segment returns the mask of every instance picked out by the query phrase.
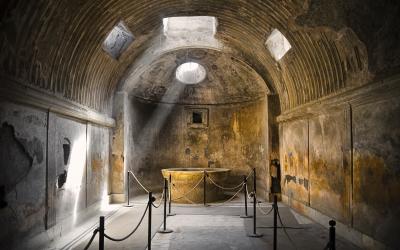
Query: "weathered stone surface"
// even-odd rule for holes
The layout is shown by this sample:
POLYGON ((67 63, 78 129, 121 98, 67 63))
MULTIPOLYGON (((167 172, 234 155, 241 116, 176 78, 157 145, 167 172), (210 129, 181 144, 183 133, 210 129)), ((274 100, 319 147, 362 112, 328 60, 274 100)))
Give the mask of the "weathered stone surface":
POLYGON ((325 214, 329 215, 346 224, 350 223, 350 197, 350 188, 347 179, 351 172, 350 165, 345 163, 344 158, 345 152, 343 150, 345 142, 344 139, 346 131, 345 120, 344 116, 345 114, 343 110, 333 111, 328 114, 323 114, 317 117, 314 117, 309 120, 309 150, 310 192, 310 206, 325 214))
MULTIPOLYGON (((48 119, 49 113, 37 109, 2 101, 0 105, 0 185, 3 193, 1 197, 0 222, 9 225, 0 230, 1 248, 8 249, 21 243, 21 238, 29 238, 66 219, 73 221, 87 206, 100 201, 103 196, 108 194, 107 187, 108 181, 107 177, 109 162, 109 128, 99 127, 51 114, 54 119, 48 119), (92 164, 86 164, 87 154, 90 158, 92 164), (87 133, 87 127, 91 128, 91 132, 87 133), (90 139, 90 146, 85 142, 90 139), (66 150, 68 145, 70 146, 70 150, 66 150)), ((61 227, 60 231, 54 234, 62 235, 64 232, 61 227)))
POLYGON ((89 137, 88 145, 87 174, 87 207, 98 202, 105 198, 107 199, 109 183, 108 184, 109 168, 109 160, 110 136, 110 132, 108 128, 101 127, 94 125, 88 125, 88 139, 89 137))
POLYGON ((399 160, 399 125, 400 103, 397 97, 399 90, 394 88, 392 91, 382 92, 378 94, 361 91, 353 96, 347 104, 337 103, 333 106, 327 103, 315 104, 307 115, 301 115, 296 118, 288 116, 290 120, 284 120, 280 125, 281 155, 283 162, 282 178, 283 192, 289 204, 301 212, 309 215, 311 211, 306 211, 305 206, 316 210, 366 235, 367 238, 379 241, 375 244, 358 238, 358 244, 368 249, 372 249, 381 244, 396 248, 399 244, 397 233, 400 220, 399 207, 399 187, 400 179, 398 166, 399 160), (309 170, 308 189, 300 189, 299 179, 305 179, 301 166, 302 161, 309 170), (309 204, 305 198, 309 196, 309 204))
POLYGON ((221 189, 214 184, 225 186, 230 169, 218 168, 169 168, 167 169, 162 169, 162 174, 163 178, 167 179, 171 178, 171 191, 172 201, 178 203, 201 204, 204 202, 216 202, 227 199, 223 189, 221 189), (205 181, 206 197, 204 197, 204 177, 205 181))
POLYGON ((60 222, 62 220, 71 216, 76 217, 78 212, 86 207, 86 153, 87 147, 86 128, 86 124, 63 117, 57 117, 55 121, 56 133, 54 138, 50 137, 49 140, 55 140, 55 146, 54 152, 55 161, 55 165, 50 167, 54 167, 57 178, 66 172, 67 176, 65 184, 61 187, 55 187, 57 179, 49 179, 49 188, 55 188, 56 202, 55 200, 54 206, 56 214, 56 222, 60 222), (69 159, 66 165, 64 159, 64 150, 63 145, 66 140, 70 141, 71 149, 69 159))
POLYGON ((399 164, 400 160, 400 103, 399 99, 390 99, 379 103, 363 105, 354 109, 353 121, 354 141, 354 207, 353 212, 355 228, 395 248, 400 245, 398 234, 400 222, 400 168, 399 164))
POLYGON ((397 70, 400 64, 399 56, 400 50, 398 43, 400 32, 399 26, 397 25, 400 21, 400 11, 398 3, 394 1, 355 0, 350 1, 342 0, 338 1, 328 0, 312 0, 306 1, 308 4, 308 11, 304 14, 297 17, 296 21, 300 26, 311 27, 330 27, 336 30, 351 28, 365 45, 367 49, 370 64, 369 67, 372 72, 380 74, 390 73, 397 70))
POLYGON ((281 146, 280 144, 282 175, 282 192, 291 198, 304 203, 309 203, 309 188, 310 182, 308 156, 308 121, 295 121, 290 123, 285 123, 280 126, 280 132, 281 146))
POLYGON ((34 109, 5 102, 0 102, 0 153, 0 185, 4 187, 5 194, 4 201, 8 204, 0 210, 0 223, 4 225, 0 231, 0 247, 8 248, 13 241, 29 234, 33 234, 44 230, 45 209, 46 173, 46 138, 47 116, 45 112, 39 111, 34 109))
POLYGON ((107 167, 110 160, 110 193, 123 197, 126 184, 125 177, 127 168, 134 170, 146 185, 161 186, 159 169, 171 166, 226 167, 232 170, 230 182, 235 183, 254 166, 258 171, 260 192, 268 192, 268 169, 271 158, 281 158, 283 192, 295 203, 310 206, 388 245, 399 246, 396 236, 399 214, 398 137, 399 117, 398 92, 369 87, 381 84, 400 69, 399 24, 400 6, 396 1, 350 0, 263 1, 167 0, 30 1, 16 0, 0 2, 0 83, 7 92, 0 94, 0 98, 12 93, 17 102, 29 96, 28 104, 48 112, 8 103, 0 106, 0 155, 1 159, 0 212, 1 223, 11 225, 1 233, 1 240, 14 232, 25 234, 37 232, 100 200, 106 191, 107 167), (161 23, 165 16, 216 16, 219 25, 210 32, 171 37, 165 34, 161 23), (122 20, 136 39, 117 60, 103 51, 101 45, 111 29, 122 20), (197 86, 177 87, 173 72, 177 66, 188 59, 203 63, 209 73, 205 82, 197 86), (292 47, 281 60, 276 61, 266 49, 265 41, 273 29, 278 29, 285 36, 292 47), (118 122, 111 140, 106 129, 60 116, 60 112, 90 121, 97 121, 113 126, 108 117, 112 112, 118 122), (207 113, 207 124, 188 125, 189 104, 207 113), (71 188, 75 193, 66 198, 77 202, 57 203, 57 189, 71 188), (289 114, 291 120, 285 120, 278 131, 275 118, 280 112, 289 114), (264 85, 277 99, 266 102, 264 85), (71 157, 65 157, 66 144, 64 137, 70 141, 71 157), (81 151, 75 154, 76 142, 82 138, 81 151), (365 88, 365 93, 356 96, 350 91, 365 88), (41 90, 38 101, 29 89, 41 90), (143 100, 127 102, 127 95, 143 100), (319 105, 330 98, 330 107, 319 105), (81 160, 72 165, 75 155, 81 160), (371 79, 383 81, 371 85, 371 79), (77 177, 71 168, 79 168, 77 177), (68 101, 54 101, 52 96, 68 101), (104 114, 92 113, 92 108, 104 114), (69 185, 72 177, 77 183, 69 185))
POLYGON ((135 76, 131 76, 127 77, 125 85, 129 85, 131 90, 130 95, 146 100, 154 102, 189 104, 214 104, 231 103, 249 101, 266 96, 268 92, 267 85, 257 72, 236 58, 218 51, 203 49, 185 49, 178 51, 170 52, 161 56, 154 62, 146 66, 146 70, 139 77, 135 76), (205 67, 206 73, 206 79, 197 84, 189 85, 179 82, 175 75, 176 70, 178 66, 188 61, 196 62, 205 67))
POLYGON ((268 165, 265 164, 267 150, 267 123, 266 112, 267 106, 264 98, 259 101, 221 105, 201 105, 191 106, 154 103, 146 103, 133 99, 131 103, 131 118, 129 126, 132 126, 132 145, 128 145, 127 155, 133 156, 129 162, 129 167, 149 186, 161 188, 163 184, 160 169, 176 167, 214 167, 231 169, 231 178, 227 180, 227 185, 240 183, 243 175, 247 175, 253 167, 259 169, 261 183, 265 183, 266 173, 268 165), (192 110, 203 109, 208 110, 208 125, 203 127, 191 127, 187 117, 191 117, 192 110))

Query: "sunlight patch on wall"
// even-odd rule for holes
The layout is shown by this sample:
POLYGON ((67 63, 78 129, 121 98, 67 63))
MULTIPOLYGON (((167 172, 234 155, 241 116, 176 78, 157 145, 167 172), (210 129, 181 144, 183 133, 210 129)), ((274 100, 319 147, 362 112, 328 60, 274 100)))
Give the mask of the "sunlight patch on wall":
POLYGON ((84 177, 84 173, 86 170, 86 135, 82 134, 79 138, 72 143, 72 147, 70 156, 70 160, 68 170, 68 175, 64 184, 65 192, 63 196, 63 203, 68 201, 67 199, 73 198, 73 221, 75 224, 78 211, 78 207, 79 199, 80 195, 81 195, 82 183, 84 177))

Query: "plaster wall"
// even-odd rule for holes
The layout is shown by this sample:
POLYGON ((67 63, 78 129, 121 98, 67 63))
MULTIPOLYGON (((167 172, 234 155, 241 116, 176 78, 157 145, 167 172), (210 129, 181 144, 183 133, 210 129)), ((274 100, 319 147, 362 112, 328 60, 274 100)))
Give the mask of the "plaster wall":
POLYGON ((2 189, 0 215, 0 224, 3 225, 0 230, 0 248, 7 249, 7 244, 15 239, 44 230, 46 195, 46 162, 47 152, 46 148, 47 138, 47 113, 42 111, 1 101, 0 104, 0 142, 0 185, 2 189))
POLYGON ((130 142, 127 155, 131 155, 129 166, 145 184, 153 188, 161 188, 162 184, 161 169, 177 167, 208 167, 227 168, 232 170, 227 185, 240 183, 243 175, 247 175, 253 167, 257 169, 261 191, 266 189, 267 167, 266 161, 268 149, 267 126, 267 103, 265 98, 250 102, 233 104, 211 105, 178 105, 155 103, 145 103, 135 98, 131 98, 130 109, 130 121, 129 125, 131 129, 130 142), (197 110, 203 110, 209 115, 205 126, 194 126, 190 124, 191 113, 197 110))
POLYGON ((298 110, 296 115, 289 119, 282 119, 279 126, 280 142, 280 155, 282 170, 282 191, 286 201, 291 206, 302 213, 311 216, 315 213, 308 208, 341 222, 343 232, 348 235, 359 235, 352 241, 367 249, 380 249, 383 245, 395 247, 400 245, 397 233, 399 229, 400 217, 400 205, 399 201, 400 179, 399 171, 400 145, 399 133, 400 123, 399 115, 400 111, 399 89, 395 87, 399 80, 395 80, 391 85, 382 87, 374 92, 361 89, 356 92, 349 92, 347 101, 341 103, 337 100, 329 105, 329 100, 312 105, 302 110, 298 110), (349 234, 353 230, 359 234, 349 234))
POLYGON ((40 234, 47 234, 46 240, 66 234, 67 226, 52 227, 68 221, 75 225, 81 223, 76 217, 90 206, 98 202, 107 194, 109 147, 109 128, 104 127, 58 115, 51 112, 5 101, 0 101, 0 168, 1 172, 0 181, 1 190, 0 197, 0 223, 8 226, 0 228, 0 248, 11 249, 27 242, 40 234), (69 156, 65 157, 65 144, 70 144, 69 156))

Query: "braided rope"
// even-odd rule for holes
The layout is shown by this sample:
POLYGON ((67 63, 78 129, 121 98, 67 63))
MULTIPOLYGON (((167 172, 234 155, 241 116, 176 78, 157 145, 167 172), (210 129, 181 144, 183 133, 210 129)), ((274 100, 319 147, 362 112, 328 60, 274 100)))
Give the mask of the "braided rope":
POLYGON ((213 184, 219 188, 225 190, 234 190, 242 186, 243 186, 244 182, 244 181, 242 182, 238 185, 234 187, 224 187, 218 184, 207 174, 206 176, 211 182, 213 184))
POLYGON ((150 205, 147 205, 145 210, 139 222, 133 230, 126 236, 122 238, 114 238, 104 233, 104 237, 112 241, 121 241, 125 240, 131 236, 133 234, 134 234, 141 224, 148 210, 149 206, 150 205))
MULTIPOLYGON (((189 202, 189 203, 194 204, 198 204, 194 202, 185 196, 182 196, 177 199, 182 199, 182 198, 189 202)), ((172 185, 172 188, 177 191, 179 191, 174 187, 176 186, 172 185)), ((187 195, 189 193, 188 191, 187 195)), ((172 201, 174 200, 173 198, 172 201)), ((175 200, 177 200, 176 198, 175 200)))
POLYGON ((84 250, 87 250, 90 246, 92 243, 94 239, 94 238, 99 231, 99 228, 96 228, 93 232, 93 234, 86 246, 85 246, 84 250))
POLYGON ((253 197, 253 192, 249 193, 247 188, 246 190, 247 194, 247 198, 250 199, 253 197))
POLYGON ((263 210, 260 204, 260 203, 257 202, 257 207, 262 214, 267 216, 268 215, 272 212, 274 208, 273 207, 267 212, 264 211, 266 210, 263 210))
POLYGON ((142 188, 143 189, 148 193, 149 193, 148 189, 141 183, 132 171, 128 171, 128 173, 129 173, 133 176, 136 181, 142 188))
POLYGON ((154 205, 152 202, 152 205, 153 207, 158 208, 161 206, 164 196, 165 192, 165 190, 164 188, 161 196, 161 197, 159 201, 159 204, 158 205, 154 205))
MULTIPOLYGON (((197 186, 203 181, 203 176, 192 189, 180 197, 177 198, 173 198, 172 201, 175 201, 181 199, 185 197, 193 191, 194 191, 197 186)), ((178 189, 176 189, 174 184, 172 184, 172 189, 173 187, 176 191, 178 189)))
POLYGON ((212 205, 213 207, 217 207, 222 206, 226 203, 232 201, 237 195, 241 190, 242 192, 242 190, 244 186, 243 184, 242 188, 239 189, 232 197, 225 201, 221 203, 216 205, 212 205))

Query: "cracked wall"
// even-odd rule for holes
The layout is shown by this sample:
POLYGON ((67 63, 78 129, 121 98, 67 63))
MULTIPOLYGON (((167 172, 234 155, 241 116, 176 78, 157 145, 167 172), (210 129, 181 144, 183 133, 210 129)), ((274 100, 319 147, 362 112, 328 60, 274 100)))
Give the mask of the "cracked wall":
POLYGON ((0 102, 0 138, 0 166, 1 172, 0 185, 4 186, 6 206, 0 209, 0 223, 7 226, 0 229, 0 242, 2 247, 7 247, 6 242, 44 230, 46 194, 45 196, 46 182, 46 153, 47 113, 30 108, 4 102, 0 102))

